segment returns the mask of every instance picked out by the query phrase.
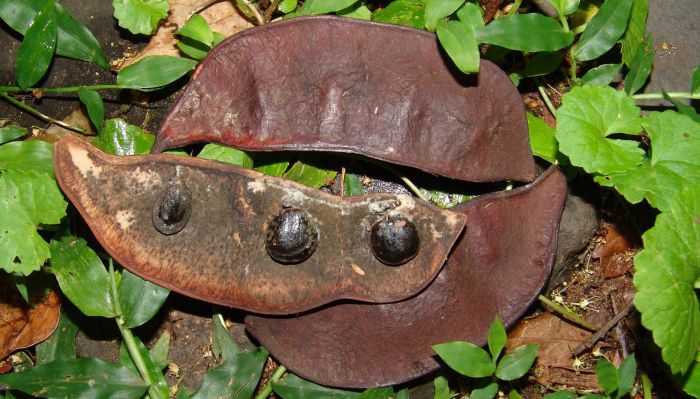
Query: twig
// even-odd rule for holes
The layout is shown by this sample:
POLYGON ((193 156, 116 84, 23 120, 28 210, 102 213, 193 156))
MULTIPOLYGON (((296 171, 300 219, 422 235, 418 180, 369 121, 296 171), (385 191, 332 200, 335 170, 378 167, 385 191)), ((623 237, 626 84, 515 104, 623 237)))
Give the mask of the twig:
POLYGON ((255 17, 255 18, 258 23, 258 25, 262 25, 265 24, 265 21, 260 13, 260 12, 257 7, 250 2, 250 0, 241 0, 242 3, 252 12, 255 17))
POLYGON ((286 371, 285 366, 281 365, 277 367, 277 368, 268 381, 262 390, 256 395, 255 399, 264 399, 268 397, 272 392, 272 384, 278 382, 279 380, 286 371))
POLYGON ((266 10, 264 16, 265 23, 269 23, 272 19, 272 17, 275 11, 278 7, 281 0, 273 0, 269 7, 266 10))
POLYGON ((344 183, 346 172, 346 171, 345 167, 341 167, 340 187, 339 190, 340 196, 343 197, 344 195, 344 183))
POLYGON ((573 351, 574 355, 578 355, 582 352, 590 348, 600 339, 607 334, 609 330, 615 326, 622 318, 626 316, 628 312, 632 309, 633 305, 633 301, 630 301, 629 303, 601 328, 594 334, 576 347, 573 351))
POLYGON ((571 321, 587 329, 592 331, 596 331, 600 329, 600 326, 594 323, 588 321, 582 317, 571 310, 552 301, 543 295, 539 295, 538 299, 544 303, 557 313, 566 319, 571 321))
POLYGON ((536 78, 538 90, 545 103, 545 104, 554 118, 556 118, 556 109, 552 103, 544 87, 544 83, 542 79, 540 78, 536 78))
POLYGON ((74 131, 83 135, 92 135, 92 133, 78 127, 74 126, 53 118, 40 112, 40 111, 22 102, 3 92, 0 92, 0 96, 12 104, 44 121, 61 127, 67 129, 74 131))

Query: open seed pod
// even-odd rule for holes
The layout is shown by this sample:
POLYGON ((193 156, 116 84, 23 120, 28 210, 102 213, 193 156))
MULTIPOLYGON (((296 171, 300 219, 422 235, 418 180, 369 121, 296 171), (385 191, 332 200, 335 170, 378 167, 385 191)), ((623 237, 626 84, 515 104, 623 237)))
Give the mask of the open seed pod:
POLYGON ((415 168, 451 178, 476 182, 510 180, 531 181, 535 176, 535 165, 530 151, 527 124, 520 96, 505 73, 489 61, 482 61, 479 74, 465 75, 458 71, 441 50, 434 34, 412 28, 330 16, 295 18, 243 31, 212 49, 163 123, 153 152, 198 142, 215 142, 246 150, 261 151, 328 151, 353 153, 415 168))
POLYGON ((431 281, 443 265, 450 249, 464 227, 466 217, 459 213, 443 210, 410 196, 382 194, 342 198, 281 178, 266 176, 252 170, 214 161, 172 155, 112 156, 73 136, 67 136, 55 145, 54 160, 56 176, 60 186, 79 211, 105 249, 122 265, 139 276, 198 299, 266 314, 290 314, 313 308, 340 299, 379 302, 398 301, 416 293, 431 281), (407 238, 415 240, 391 259, 403 256, 398 262, 388 262, 372 248, 375 239, 372 226, 398 217, 414 228, 407 238))
POLYGON ((489 326, 497 314, 507 326, 517 320, 533 301, 547 280, 555 254, 558 226, 566 195, 566 181, 556 167, 552 167, 534 182, 517 189, 485 195, 453 208, 467 217, 467 226, 441 272, 429 286, 417 295, 401 302, 375 305, 354 303, 338 304, 292 317, 246 316, 246 329, 267 348, 274 357, 296 374, 321 384, 339 387, 361 388, 402 383, 436 370, 439 366, 431 345, 454 341, 469 341, 479 345, 485 344, 489 326))

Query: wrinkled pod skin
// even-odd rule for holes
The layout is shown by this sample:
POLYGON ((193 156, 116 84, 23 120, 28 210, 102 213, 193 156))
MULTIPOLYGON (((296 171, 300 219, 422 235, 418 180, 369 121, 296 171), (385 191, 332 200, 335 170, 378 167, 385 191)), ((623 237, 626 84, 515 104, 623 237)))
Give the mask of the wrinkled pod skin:
MULTIPOLYGON (((468 341, 478 345, 486 344, 489 327, 497 314, 507 327, 517 320, 535 299, 547 280, 556 252, 558 227, 566 195, 566 180, 557 167, 552 167, 533 183, 516 189, 484 195, 452 208, 467 217, 466 228, 449 257, 445 266, 428 287, 415 296, 399 302, 382 304, 341 303, 291 317, 265 317, 250 315, 245 318, 246 329, 280 362, 297 375, 323 385, 351 388, 363 388, 400 384, 437 370, 440 366, 431 345, 455 341, 468 341)), ((421 253, 429 248, 422 245, 421 253)))
POLYGON ((341 299, 375 302, 392 302, 413 295, 425 287, 438 273, 465 224, 464 215, 440 209, 410 196, 382 194, 341 198, 285 179, 263 175, 252 170, 214 161, 170 155, 112 156, 75 137, 67 136, 54 145, 54 167, 58 183, 85 220, 106 251, 123 266, 139 276, 194 298, 264 314, 290 314, 310 309, 341 299), (410 218, 427 246, 416 257, 398 267, 390 267, 376 259, 368 245, 371 226, 377 221, 396 214, 410 218), (295 238, 281 247, 270 247, 268 231, 288 227, 287 233, 308 239, 303 246, 295 238))
POLYGON ((164 121, 153 148, 154 152, 199 142, 214 142, 252 151, 327 151, 352 153, 412 167, 450 178, 477 182, 511 180, 530 181, 536 176, 535 164, 530 149, 525 111, 518 91, 504 72, 489 61, 482 60, 479 74, 463 75, 442 52, 435 34, 407 27, 331 16, 313 16, 289 19, 242 31, 213 48, 199 66, 179 99, 164 121))

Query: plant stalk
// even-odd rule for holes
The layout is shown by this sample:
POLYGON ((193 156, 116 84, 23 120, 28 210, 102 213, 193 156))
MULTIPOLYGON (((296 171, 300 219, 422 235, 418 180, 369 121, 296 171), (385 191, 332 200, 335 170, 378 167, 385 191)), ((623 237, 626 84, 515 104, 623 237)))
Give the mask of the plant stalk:
MULTIPOLYGON (((700 99, 700 92, 693 93, 689 92, 674 92, 670 93, 666 93, 670 98, 691 99, 700 99)), ((664 99, 663 93, 646 93, 642 94, 637 94, 630 96, 636 100, 655 99, 664 99)))
POLYGON ((556 303, 552 301, 548 298, 540 294, 537 298, 563 317, 591 331, 598 331, 601 327, 596 324, 590 322, 585 319, 569 309, 556 303))
POLYGON ((20 101, 5 93, 0 91, 0 97, 2 97, 7 101, 21 109, 29 113, 46 122, 62 127, 62 128, 74 131, 83 135, 92 135, 92 133, 78 127, 74 126, 53 118, 40 112, 40 111, 20 101))
POLYGON ((241 0, 242 3, 251 11, 255 18, 259 26, 265 24, 265 21, 257 7, 250 2, 250 0, 241 0))
POLYGON ((277 368, 272 375, 269 380, 264 387, 255 397, 255 399, 264 399, 268 397, 272 392, 272 384, 278 382, 282 376, 286 371, 285 366, 281 365, 277 367, 277 368))
POLYGON ((509 16, 515 14, 519 9, 522 3, 522 0, 515 0, 511 7, 508 11, 506 15, 507 16, 509 16))
POLYGON ((544 83, 542 79, 540 78, 536 78, 538 91, 543 99, 544 102, 547 107, 554 118, 556 118, 556 109, 550 99, 544 87, 544 83))
POLYGON ((165 399, 155 387, 150 378, 149 373, 144 360, 140 353, 133 335, 129 328, 125 326, 125 322, 119 301, 119 296, 117 288, 113 263, 111 257, 109 260, 109 271, 111 287, 111 295, 113 308, 116 315, 116 322, 121 334, 128 352, 145 383, 148 385, 148 395, 154 399, 165 399))
POLYGON ((27 92, 52 93, 64 93, 77 92, 81 88, 92 90, 121 89, 130 89, 129 87, 117 85, 118 84, 101 84, 103 85, 79 86, 60 87, 54 88, 30 88, 23 90, 16 86, 0 86, 0 93, 23 92, 27 92))

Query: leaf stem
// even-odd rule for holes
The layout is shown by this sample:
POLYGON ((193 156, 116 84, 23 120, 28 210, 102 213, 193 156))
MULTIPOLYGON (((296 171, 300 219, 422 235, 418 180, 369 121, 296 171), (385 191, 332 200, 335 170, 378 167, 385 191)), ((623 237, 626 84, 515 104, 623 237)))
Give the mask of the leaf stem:
POLYGON ((538 295, 538 299, 566 319, 571 321, 591 331, 595 331, 600 330, 601 327, 594 323, 588 321, 571 310, 552 301, 548 298, 542 295, 538 295))
POLYGON ((642 370, 640 371, 643 389, 643 398, 646 399, 652 399, 652 391, 651 393, 652 384, 650 379, 648 375, 642 370))
POLYGON ((40 111, 20 101, 5 93, 0 91, 0 96, 12 104, 44 121, 61 127, 67 129, 74 131, 83 135, 92 135, 92 133, 78 127, 74 126, 53 118, 40 112, 40 111))
POLYGON ((552 103, 544 87, 544 81, 540 78, 536 78, 537 86, 537 88, 547 107, 552 115, 552 116, 556 118, 556 109, 552 103))
POLYGON ((266 384, 260 392, 256 395, 254 399, 264 399, 268 397, 272 392, 272 384, 278 382, 282 376, 287 370, 285 366, 279 365, 274 372, 266 384))
POLYGON ((261 25, 265 24, 265 21, 257 7, 250 2, 250 0, 241 0, 242 3, 251 11, 259 25, 261 25))
POLYGON ((129 328, 125 326, 125 322, 119 300, 119 296, 117 288, 114 268, 112 259, 110 257, 109 262, 109 272, 111 287, 111 296, 114 313, 116 314, 116 322, 121 334, 128 352, 145 383, 148 385, 148 395, 154 399, 165 399, 156 388, 150 378, 148 370, 144 360, 138 348, 134 337, 129 328))
POLYGON ((101 85, 74 86, 51 88, 30 88, 23 90, 16 86, 0 86, 0 93, 20 92, 24 92, 55 93, 64 93, 77 92, 81 88, 92 90, 122 89, 130 89, 130 87, 113 84, 103 84, 101 85))
MULTIPOLYGON (((666 93, 670 98, 693 99, 700 99, 700 92, 695 93, 687 92, 674 92, 670 93, 666 93)), ((663 93, 646 93, 642 94, 637 94, 630 96, 636 100, 655 99, 664 99, 663 93)))
POLYGON ((522 3, 522 0, 515 0, 511 7, 508 11, 506 15, 507 16, 509 16, 515 14, 519 9, 522 3))

